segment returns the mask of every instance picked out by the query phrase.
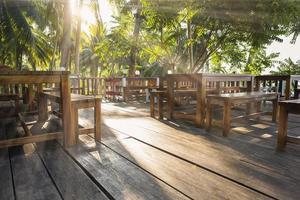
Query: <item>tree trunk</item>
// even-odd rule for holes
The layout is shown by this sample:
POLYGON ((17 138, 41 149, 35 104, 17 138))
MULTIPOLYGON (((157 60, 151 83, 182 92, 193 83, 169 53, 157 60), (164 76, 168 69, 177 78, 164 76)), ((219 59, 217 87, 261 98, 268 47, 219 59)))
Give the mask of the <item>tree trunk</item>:
POLYGON ((142 22, 141 13, 141 4, 140 0, 136 0, 136 7, 135 20, 134 29, 133 33, 134 43, 131 49, 130 58, 129 74, 128 72, 129 77, 134 77, 135 75, 135 69, 137 62, 137 58, 138 48, 137 48, 139 37, 140 31, 140 27, 142 22))
MULTIPOLYGON (((80 70, 79 68, 80 62, 80 47, 81 31, 81 16, 79 13, 77 20, 77 27, 76 34, 75 51, 75 74, 79 74, 80 70)), ((81 13, 83 2, 83 0, 79 0, 78 10, 80 10, 77 12, 81 13)))
POLYGON ((191 27, 191 20, 188 20, 187 22, 187 26, 188 38, 190 42, 189 47, 189 65, 190 63, 189 70, 187 71, 192 72, 194 64, 193 57, 193 44, 191 42, 192 38, 191 27))
POLYGON ((64 6, 64 14, 63 31, 63 35, 61 45, 61 57, 60 66, 61 70, 67 70, 68 64, 68 54, 70 49, 71 37, 71 17, 72 13, 70 0, 65 0, 63 4, 64 6))

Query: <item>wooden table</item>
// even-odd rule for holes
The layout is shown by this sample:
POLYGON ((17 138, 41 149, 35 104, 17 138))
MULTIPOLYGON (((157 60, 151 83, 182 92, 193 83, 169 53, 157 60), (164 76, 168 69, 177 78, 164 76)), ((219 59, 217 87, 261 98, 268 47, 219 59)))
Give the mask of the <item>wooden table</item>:
MULTIPOLYGON (((70 114, 71 114, 70 120, 69 122, 63 118, 64 123, 66 122, 69 126, 70 135, 72 138, 72 140, 78 141, 78 134, 85 134, 94 132, 95 136, 95 140, 101 140, 101 99, 96 97, 87 96, 76 94, 71 94, 71 110, 70 114), (90 129, 85 128, 83 129, 79 129, 78 126, 78 110, 81 109, 87 108, 91 108, 92 106, 94 109, 94 128, 90 129)), ((40 93, 39 104, 39 120, 44 121, 48 119, 48 115, 47 100, 48 99, 55 102, 60 103, 61 99, 60 97, 60 93, 56 92, 42 92, 40 93)))
MULTIPOLYGON (((227 136, 228 135, 231 128, 231 123, 232 119, 231 114, 231 108, 234 106, 242 104, 249 104, 255 102, 259 102, 267 100, 272 101, 273 105, 272 120, 274 123, 276 120, 277 111, 278 97, 278 93, 272 92, 267 93, 261 92, 245 92, 243 93, 234 93, 224 94, 208 95, 207 98, 207 102, 206 125, 206 130, 210 130, 212 122, 212 105, 219 105, 224 107, 223 118, 223 136, 227 136)), ((263 112, 258 112, 256 113, 249 114, 253 116, 263 114, 263 112)), ((239 116, 238 118, 247 117, 245 116, 239 116)), ((249 109, 247 112, 250 113, 249 109)))
MULTIPOLYGON (((244 91, 251 92, 253 89, 253 75, 224 74, 219 74, 199 73, 196 74, 170 74, 166 75, 167 85, 167 98, 168 103, 167 118, 172 119, 175 115, 174 116, 175 100, 176 96, 183 95, 189 95, 196 96, 196 112, 194 116, 188 118, 192 119, 195 123, 196 127, 204 127, 206 104, 206 95, 213 92, 217 94, 221 93, 240 92, 244 91), (182 85, 185 91, 181 91, 180 85, 182 85)), ((176 118, 182 118, 186 119, 188 117, 178 114, 177 113, 176 118)))
POLYGON ((288 114, 291 113, 296 114, 300 114, 300 99, 295 99, 297 100, 288 100, 279 102, 279 124, 278 129, 277 144, 277 148, 279 151, 283 151, 285 147, 287 142, 300 143, 300 138, 298 137, 294 137, 290 136, 287 134, 288 120, 288 114))

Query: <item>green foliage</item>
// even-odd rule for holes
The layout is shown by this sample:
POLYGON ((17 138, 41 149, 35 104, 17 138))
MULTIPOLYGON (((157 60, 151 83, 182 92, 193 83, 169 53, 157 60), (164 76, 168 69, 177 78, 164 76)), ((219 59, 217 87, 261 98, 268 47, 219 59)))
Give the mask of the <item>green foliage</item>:
MULTIPOLYGON (((95 16, 97 23, 90 26, 89 33, 82 33, 80 59, 81 71, 82 75, 103 76, 122 76, 127 74, 132 67, 138 69, 145 76, 163 75, 169 70, 183 73, 205 71, 225 73, 248 73, 259 74, 268 68, 273 66, 279 54, 266 54, 266 47, 274 41, 281 42, 283 36, 294 35, 291 42, 295 43, 300 32, 300 3, 296 0, 255 0, 247 1, 241 0, 235 1, 221 0, 207 1, 191 0, 181 1, 159 0, 110 0, 118 12, 114 18, 114 27, 110 30, 106 30, 101 18, 98 0, 89 1, 91 10, 95 16), (187 34, 189 26, 191 35, 187 34)), ((0 0, 0 63, 17 66, 20 70, 23 65, 27 65, 32 69, 40 68, 53 70, 60 55, 60 46, 62 39, 62 26, 63 10, 61 1, 51 0, 28 0, 24 1, 8 0, 0 0)), ((285 62, 280 64, 279 73, 297 73, 298 63, 285 62)), ((70 47, 69 66, 72 70, 74 54, 74 35, 70 47)))
POLYGON ((24 56, 34 69, 36 65, 41 64, 45 65, 46 62, 49 58, 50 53, 51 49, 51 45, 48 43, 48 39, 42 28, 44 27, 40 17, 42 13, 40 9, 44 9, 39 2, 33 1, 20 1, 2 0, 0 3, 0 33, 1 37, 0 39, 2 44, 0 50, 0 56, 2 64, 12 65, 16 66, 20 71, 24 63, 23 62, 24 56))
POLYGON ((294 62, 289 58, 281 62, 279 62, 279 67, 278 65, 277 71, 272 71, 273 74, 280 75, 299 75, 300 73, 300 60, 296 61, 298 62, 294 62))

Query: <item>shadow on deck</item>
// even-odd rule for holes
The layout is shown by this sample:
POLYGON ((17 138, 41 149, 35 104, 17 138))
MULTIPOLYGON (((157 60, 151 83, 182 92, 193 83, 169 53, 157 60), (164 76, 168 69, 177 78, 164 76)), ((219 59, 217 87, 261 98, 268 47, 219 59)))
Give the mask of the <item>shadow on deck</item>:
MULTIPOLYGON (((0 150, 0 179, 1 183, 0 194, 0 199, 146 199, 298 199, 300 195, 300 147, 293 144, 288 144, 285 153, 276 153, 276 125, 270 122, 268 117, 263 117, 258 121, 253 119, 235 123, 232 133, 228 138, 221 137, 221 130, 216 128, 209 133, 190 124, 180 121, 160 121, 150 118, 146 107, 141 104, 137 106, 129 104, 102 104, 102 141, 94 143, 93 135, 81 135, 79 144, 66 150, 62 148, 59 142, 54 141, 28 145, 0 150)), ((14 120, 6 123, 0 122, 0 129, 2 136, 13 135, 17 132, 14 120)), ((80 125, 89 127, 93 121, 93 114, 92 110, 87 109, 80 112, 80 125)), ((59 127, 55 120, 51 120, 46 124, 37 124, 30 129, 34 132, 45 131, 49 128, 59 127)), ((300 120, 297 116, 291 116, 290 121, 290 134, 299 134, 300 120)))

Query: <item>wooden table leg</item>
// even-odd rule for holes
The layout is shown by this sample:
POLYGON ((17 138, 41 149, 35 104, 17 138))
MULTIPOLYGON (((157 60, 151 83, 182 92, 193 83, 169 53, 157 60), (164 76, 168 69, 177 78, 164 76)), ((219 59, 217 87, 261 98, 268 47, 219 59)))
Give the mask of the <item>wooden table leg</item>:
POLYGON ((273 108, 272 111, 272 122, 276 122, 277 118, 277 112, 278 104, 278 100, 276 99, 277 100, 273 100, 272 103, 273 108))
POLYGON ((154 104, 155 104, 154 99, 154 94, 150 94, 150 115, 153 119, 155 117, 154 104))
POLYGON ((100 99, 96 99, 95 102, 94 114, 95 126, 95 140, 100 141, 101 141, 101 101, 100 99))
POLYGON ((230 101, 225 101, 224 103, 224 107, 223 122, 223 136, 228 136, 229 132, 230 132, 231 124, 231 105, 230 101))
POLYGON ((163 102, 161 94, 158 94, 157 96, 158 100, 157 98, 158 107, 158 111, 159 119, 163 119, 163 102))
POLYGON ((283 106, 279 106, 280 113, 279 116, 278 134, 277 137, 277 150, 282 151, 284 150, 287 140, 287 131, 288 117, 288 113, 285 107, 283 106))
POLYGON ((207 105, 206 120, 206 125, 205 127, 207 131, 209 131, 211 127, 212 121, 212 106, 210 100, 207 101, 207 105))
MULTIPOLYGON (((256 112, 258 113, 262 112, 262 101, 259 101, 255 103, 256 105, 256 112)), ((258 115, 255 117, 259 120, 260 119, 260 115, 258 115)))
POLYGON ((40 92, 39 97, 38 109, 39 117, 39 121, 41 121, 42 122, 47 120, 48 118, 48 113, 47 102, 47 98, 44 94, 43 96, 40 92))
POLYGON ((72 104, 71 109, 71 122, 70 122, 71 124, 70 131, 75 133, 75 136, 73 137, 76 137, 76 143, 78 143, 79 135, 78 119, 78 108, 74 105, 76 104, 72 104))

